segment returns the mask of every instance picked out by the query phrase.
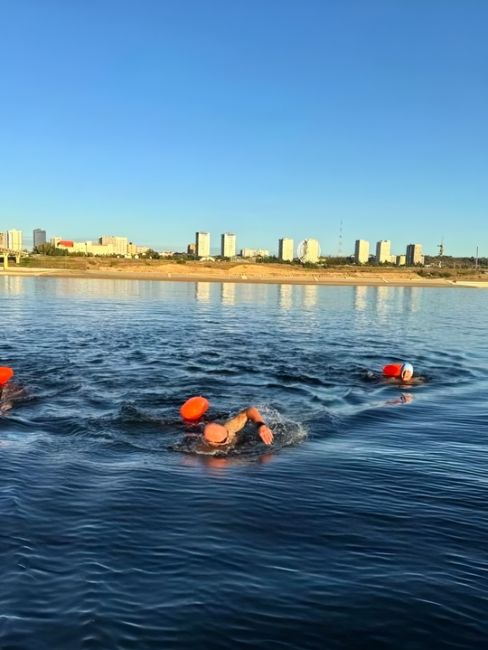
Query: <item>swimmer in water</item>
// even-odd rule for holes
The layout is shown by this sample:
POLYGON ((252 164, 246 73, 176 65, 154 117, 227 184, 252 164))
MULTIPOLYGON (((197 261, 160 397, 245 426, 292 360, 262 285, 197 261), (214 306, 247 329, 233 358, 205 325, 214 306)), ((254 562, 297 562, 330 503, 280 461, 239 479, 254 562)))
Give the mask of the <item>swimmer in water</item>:
POLYGON ((420 384, 425 384, 425 378, 418 375, 414 376, 413 371, 413 367, 411 363, 406 362, 401 364, 393 364, 383 367, 383 376, 392 380, 392 383, 399 384, 402 386, 414 386, 420 384), (390 372, 393 367, 394 372, 390 372))
POLYGON ((408 362, 403 363, 386 364, 380 373, 368 369, 364 374, 364 378, 368 381, 380 381, 384 383, 396 385, 400 387, 408 388, 412 386, 425 384, 427 381, 426 376, 414 375, 413 365, 408 362))
POLYGON ((249 421, 255 424, 259 436, 265 445, 271 445, 274 437, 272 431, 265 423, 259 410, 255 407, 248 407, 240 412, 235 416, 222 424, 215 422, 211 422, 205 425, 203 435, 205 442, 212 447, 227 447, 233 444, 237 441, 237 434, 242 431, 249 421))
POLYGON ((425 378, 420 376, 414 376, 413 364, 406 362, 402 364, 389 364, 383 367, 383 376, 392 381, 391 383, 399 384, 403 386, 407 386, 421 384, 425 383, 425 378))
POLYGON ((14 375, 13 369, 8 367, 0 367, 0 414, 4 413, 13 407, 13 400, 23 395, 23 389, 19 386, 14 384, 10 381, 14 375))

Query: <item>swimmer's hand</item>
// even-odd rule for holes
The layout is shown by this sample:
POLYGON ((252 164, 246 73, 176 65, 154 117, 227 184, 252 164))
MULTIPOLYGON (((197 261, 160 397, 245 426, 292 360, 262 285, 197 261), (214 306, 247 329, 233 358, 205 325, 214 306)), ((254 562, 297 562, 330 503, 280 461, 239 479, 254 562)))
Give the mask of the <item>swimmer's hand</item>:
POLYGON ((264 424, 263 424, 259 427, 258 432, 260 437, 263 442, 267 445, 271 445, 274 437, 272 432, 271 429, 264 424))

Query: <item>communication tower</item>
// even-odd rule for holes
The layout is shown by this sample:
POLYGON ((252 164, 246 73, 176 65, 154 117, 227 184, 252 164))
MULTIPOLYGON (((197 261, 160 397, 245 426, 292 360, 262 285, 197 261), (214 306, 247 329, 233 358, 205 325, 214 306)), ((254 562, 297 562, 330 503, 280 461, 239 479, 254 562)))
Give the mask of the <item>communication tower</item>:
POLYGON ((444 254, 444 248, 443 239, 442 239, 440 244, 438 244, 438 257, 439 259, 438 264, 439 268, 443 267, 442 266, 442 258, 444 254))

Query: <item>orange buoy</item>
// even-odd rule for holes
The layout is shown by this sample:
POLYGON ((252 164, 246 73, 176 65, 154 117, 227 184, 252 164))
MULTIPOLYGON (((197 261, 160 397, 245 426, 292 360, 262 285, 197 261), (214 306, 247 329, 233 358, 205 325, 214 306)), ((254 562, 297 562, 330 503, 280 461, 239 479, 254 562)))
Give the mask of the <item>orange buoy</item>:
POLYGON ((201 396, 195 396, 188 399, 180 408, 180 415, 184 420, 193 421, 197 420, 202 417, 209 407, 209 403, 207 399, 201 396))
POLYGON ((383 375, 387 377, 395 377, 397 378, 401 376, 402 369, 403 365, 402 363, 398 363, 396 364, 388 364, 383 367, 383 375))
POLYGON ((5 384, 14 376, 14 372, 12 368, 8 367, 0 367, 0 386, 1 386, 5 384))

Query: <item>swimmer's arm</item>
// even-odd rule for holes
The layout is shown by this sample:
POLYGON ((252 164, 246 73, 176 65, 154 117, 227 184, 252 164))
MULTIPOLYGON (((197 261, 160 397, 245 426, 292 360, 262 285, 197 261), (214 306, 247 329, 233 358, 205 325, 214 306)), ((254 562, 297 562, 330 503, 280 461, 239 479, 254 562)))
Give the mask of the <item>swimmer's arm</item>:
POLYGON ((263 421, 262 415, 256 407, 249 407, 239 413, 233 418, 225 423, 225 426, 232 437, 238 432, 244 428, 248 420, 250 420, 254 423, 259 425, 258 432, 262 440, 265 444, 270 445, 273 441, 273 434, 272 432, 263 421))

